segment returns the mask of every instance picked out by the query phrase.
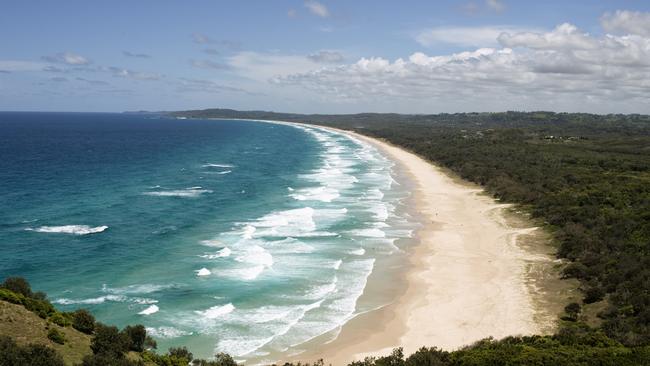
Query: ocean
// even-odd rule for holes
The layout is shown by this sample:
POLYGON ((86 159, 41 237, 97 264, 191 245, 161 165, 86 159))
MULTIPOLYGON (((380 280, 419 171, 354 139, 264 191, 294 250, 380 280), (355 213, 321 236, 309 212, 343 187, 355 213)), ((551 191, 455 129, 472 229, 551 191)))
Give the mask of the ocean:
POLYGON ((186 346, 198 357, 210 357, 217 352, 228 352, 240 361, 271 361, 301 352, 303 343, 317 339, 326 342, 335 338, 342 325, 355 316, 389 304, 399 289, 398 273, 407 265, 405 253, 417 224, 407 213, 408 187, 401 181, 393 163, 370 145, 349 136, 321 128, 238 120, 182 120, 147 114, 56 113, 25 113, 0 112, 0 277, 24 276, 35 289, 47 292, 51 301, 61 310, 88 308, 99 321, 120 326, 143 323, 164 352, 169 346, 186 346), (364 294, 368 281, 374 280, 387 290, 364 294))

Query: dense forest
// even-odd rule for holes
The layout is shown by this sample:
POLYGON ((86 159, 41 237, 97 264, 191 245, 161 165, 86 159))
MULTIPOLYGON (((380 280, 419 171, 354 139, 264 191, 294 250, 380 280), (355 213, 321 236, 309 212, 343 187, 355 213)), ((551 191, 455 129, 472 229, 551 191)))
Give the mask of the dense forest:
POLYGON ((589 323, 598 325, 606 335, 627 346, 650 345, 650 115, 598 115, 578 113, 524 112, 441 114, 431 115, 369 114, 341 115, 303 115, 256 111, 244 112, 222 109, 209 110, 176 112, 171 115, 193 118, 238 118, 294 121, 341 128, 380 138, 408 149, 441 166, 448 168, 463 178, 484 186, 487 191, 503 201, 519 204, 553 233, 558 245, 557 256, 571 261, 562 272, 566 278, 579 278, 584 297, 582 305, 597 303, 599 311, 589 323))

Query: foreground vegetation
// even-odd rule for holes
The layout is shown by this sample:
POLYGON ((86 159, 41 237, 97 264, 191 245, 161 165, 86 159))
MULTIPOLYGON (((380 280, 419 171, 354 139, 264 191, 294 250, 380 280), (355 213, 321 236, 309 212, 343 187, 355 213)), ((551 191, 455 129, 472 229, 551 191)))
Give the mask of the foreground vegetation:
MULTIPOLYGON (((434 348, 423 348, 408 357, 404 356, 401 349, 394 350, 392 354, 384 357, 369 357, 362 361, 351 362, 348 366, 401 366, 486 365, 641 365, 650 364, 650 346, 638 347, 627 347, 608 337, 601 331, 570 320, 558 334, 551 336, 509 337, 502 340, 485 339, 458 351, 448 352, 434 348)), ((44 342, 33 336, 34 330, 25 328, 44 326, 24 316, 11 322, 11 331, 0 333, 0 366, 28 365, 35 366, 58 366, 69 365, 92 366, 237 366, 231 355, 219 353, 210 361, 193 358, 192 353, 185 348, 171 348, 164 354, 155 354, 156 342, 148 337, 142 325, 128 326, 121 330, 113 326, 108 326, 95 321, 90 314, 82 310, 75 313, 83 315, 76 326, 82 325, 83 333, 74 327, 75 314, 55 313, 74 319, 70 324, 59 326, 49 322, 47 327, 69 334, 76 332, 82 334, 89 333, 90 342, 80 344, 85 353, 79 362, 74 362, 62 356, 66 352, 66 348, 55 349, 59 341, 52 339, 44 342), (31 338, 18 342, 13 338, 23 338, 22 334, 30 334, 31 338)), ((17 314, 21 308, 34 319, 42 320, 38 312, 28 311, 23 304, 8 304, 5 298, 26 297, 10 284, 18 282, 29 287, 23 279, 10 278, 0 286, 4 297, 0 304, 8 306, 17 314)), ((64 343, 69 347, 76 347, 77 337, 64 337, 64 343)), ((42 293, 37 301, 49 303, 42 293)), ((295 364, 287 363, 283 366, 307 366, 310 364, 295 364)), ((322 360, 312 364, 316 366, 325 366, 322 360)), ((8 320, 0 317, 0 324, 8 320)))
POLYGON ((347 129, 389 141, 453 171, 461 177, 484 186, 487 191, 503 201, 519 204, 551 230, 558 244, 557 256, 572 262, 564 270, 564 277, 580 279, 584 297, 581 305, 589 309, 597 309, 588 321, 598 325, 606 335, 628 346, 650 345, 650 115, 602 115, 541 112, 471 113, 426 115, 370 114, 340 115, 302 115, 254 111, 244 112, 221 109, 210 110, 178 112, 171 115, 199 118, 244 118, 295 121, 347 129))

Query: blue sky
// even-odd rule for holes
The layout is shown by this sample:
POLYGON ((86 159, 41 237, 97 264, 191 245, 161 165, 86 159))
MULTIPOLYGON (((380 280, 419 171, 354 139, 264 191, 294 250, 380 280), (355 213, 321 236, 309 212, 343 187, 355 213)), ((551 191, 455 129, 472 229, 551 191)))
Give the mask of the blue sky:
POLYGON ((302 112, 339 113, 372 111, 426 113, 466 111, 536 110, 650 113, 650 3, 646 1, 536 1, 492 0, 445 1, 123 1, 4 1, 0 18, 0 110, 102 111, 145 110, 170 110, 216 107, 302 112))

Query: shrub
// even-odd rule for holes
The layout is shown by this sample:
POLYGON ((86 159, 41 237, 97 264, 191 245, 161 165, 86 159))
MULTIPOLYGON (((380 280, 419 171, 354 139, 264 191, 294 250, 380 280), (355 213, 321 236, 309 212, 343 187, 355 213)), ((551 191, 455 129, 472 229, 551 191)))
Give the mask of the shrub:
POLYGON ((109 355, 101 354, 102 355, 92 354, 94 355, 89 355, 84 358, 81 366, 145 366, 144 362, 140 361, 134 361, 124 358, 115 358, 109 355))
POLYGON ((147 337, 146 334, 146 328, 142 325, 137 325, 133 326, 129 326, 125 327, 123 331, 129 340, 129 344, 128 349, 137 352, 143 352, 145 345, 145 341, 147 337))
POLYGON ((72 323, 71 316, 67 315, 67 313, 55 312, 49 319, 55 324, 64 327, 70 326, 72 323))
POLYGON ((84 333, 88 334, 92 334, 94 330, 95 326, 95 320, 94 316, 84 309, 78 309, 73 313, 72 326, 76 329, 84 333))
POLYGON ((564 308, 564 310, 566 314, 563 318, 564 320, 573 321, 577 321, 579 315, 581 311, 581 307, 580 304, 573 302, 575 303, 571 303, 564 308))
POLYGON ((98 322, 95 326, 94 336, 91 342, 91 348, 94 354, 107 355, 116 358, 124 358, 124 353, 128 351, 129 343, 128 336, 124 333, 119 331, 117 327, 113 326, 107 326, 98 322))
POLYGON ((50 315, 55 313, 57 311, 49 301, 45 300, 39 300, 31 298, 26 298, 23 302, 26 309, 36 314, 40 317, 45 319, 50 315))
POLYGON ((605 293, 603 289, 599 287, 589 287, 585 292, 585 297, 582 301, 586 304, 594 303, 604 299, 605 293))
POLYGON ((62 345, 65 344, 65 336, 54 327, 50 328, 47 335, 48 339, 49 339, 54 342, 62 345))
POLYGON ((23 304, 24 298, 24 296, 20 294, 14 292, 10 290, 4 288, 0 288, 0 300, 3 300, 11 303, 18 304, 23 304))
POLYGON ((30 284, 24 278, 20 277, 7 277, 4 281, 0 286, 1 287, 22 295, 29 298, 33 296, 30 284))
POLYGON ((17 344, 10 338, 6 336, 0 336, 0 365, 5 366, 23 365, 36 366, 65 366, 64 362, 61 356, 53 349, 44 345, 35 345, 21 346, 17 344))

